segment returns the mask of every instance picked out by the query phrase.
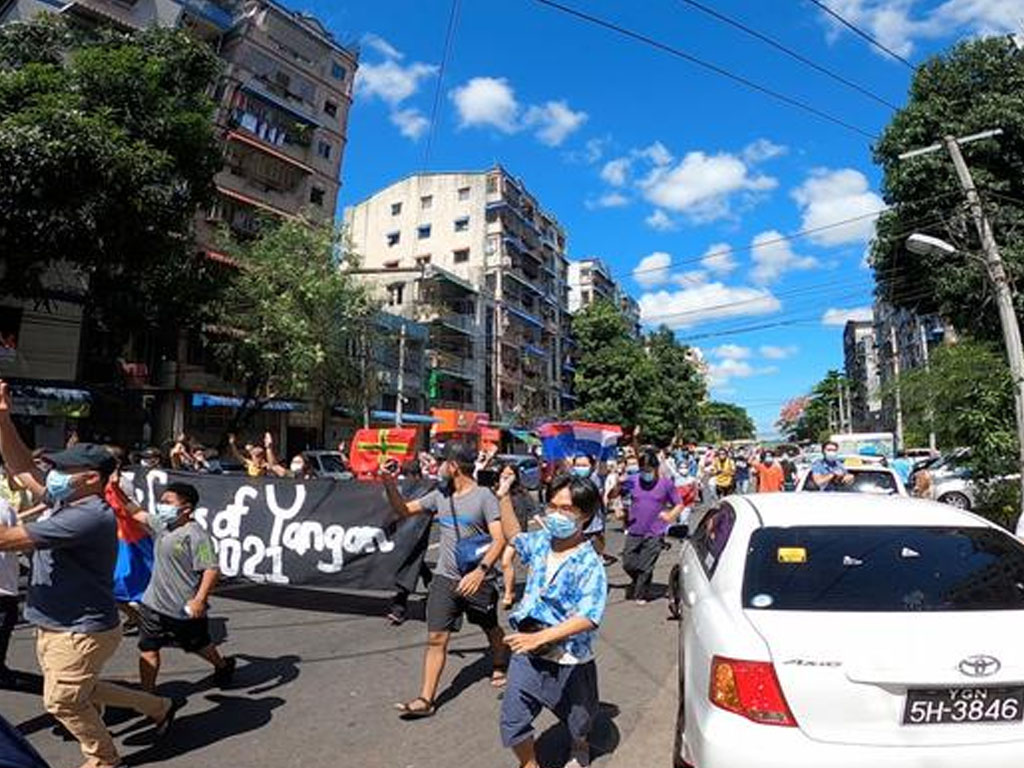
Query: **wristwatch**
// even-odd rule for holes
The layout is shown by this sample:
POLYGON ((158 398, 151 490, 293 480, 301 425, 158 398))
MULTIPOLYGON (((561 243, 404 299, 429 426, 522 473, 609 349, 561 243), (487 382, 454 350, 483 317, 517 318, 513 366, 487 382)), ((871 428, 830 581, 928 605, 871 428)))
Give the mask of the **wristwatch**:
POLYGON ((492 566, 487 564, 483 560, 478 564, 477 568, 487 574, 492 570, 492 566))

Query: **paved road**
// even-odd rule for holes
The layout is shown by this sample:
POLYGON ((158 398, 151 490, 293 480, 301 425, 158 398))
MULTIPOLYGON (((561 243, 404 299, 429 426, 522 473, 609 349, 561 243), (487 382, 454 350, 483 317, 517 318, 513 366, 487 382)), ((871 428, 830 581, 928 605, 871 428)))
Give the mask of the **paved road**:
MULTIPOLYGON (((425 625, 416 619, 394 629, 381 618, 384 602, 329 593, 249 588, 230 590, 214 600, 215 628, 227 633, 222 649, 240 658, 235 682, 224 691, 214 687, 201 661, 174 650, 166 651, 161 688, 169 695, 187 695, 189 700, 171 736, 161 744, 151 744, 147 725, 109 712, 108 719, 130 765, 156 764, 176 768, 217 768, 261 766, 316 768, 472 768, 516 765, 512 756, 500 747, 497 725, 499 696, 489 685, 484 635, 467 627, 454 639, 436 717, 410 724, 397 719, 391 703, 417 695, 425 625)), ((625 577, 618 565, 611 566, 609 608, 597 648, 603 717, 593 738, 599 768, 653 768, 670 765, 675 701, 675 648, 677 624, 668 621, 664 600, 641 606, 623 601, 625 577)), ((35 696, 0 691, 0 713, 23 730, 54 768, 80 765, 76 744, 60 739, 35 696)), ((542 766, 561 766, 566 758, 567 736, 549 715, 538 720, 542 766)), ((111 679, 135 680, 134 643, 128 638, 107 670, 111 679)), ((22 669, 35 669, 30 628, 17 629, 10 665, 22 669)), ((678 546, 661 557, 657 580, 663 585, 678 546)), ((621 549, 621 533, 610 534, 610 552, 621 549)))

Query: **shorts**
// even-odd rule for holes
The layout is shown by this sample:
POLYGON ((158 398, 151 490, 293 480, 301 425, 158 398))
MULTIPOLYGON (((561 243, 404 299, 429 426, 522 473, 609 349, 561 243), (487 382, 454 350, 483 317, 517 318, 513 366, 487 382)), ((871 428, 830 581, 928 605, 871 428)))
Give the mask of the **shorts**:
POLYGON ((503 746, 510 748, 533 736, 533 722, 543 707, 549 709, 565 724, 574 740, 587 740, 599 707, 596 663, 592 660, 580 665, 561 665, 549 660, 526 654, 514 654, 511 659, 506 692, 502 700, 500 719, 500 729, 503 746))
POLYGON ((435 574, 429 586, 426 610, 427 627, 429 632, 455 632, 459 631, 463 614, 471 622, 486 632, 498 626, 498 617, 497 610, 498 594, 492 579, 486 580, 477 593, 468 597, 460 596, 456 591, 459 582, 451 578, 435 574))
POLYGON ((138 648, 142 651, 152 652, 171 645, 177 646, 186 652, 195 653, 212 644, 207 617, 193 618, 178 618, 165 615, 140 603, 139 622, 139 635, 138 648))

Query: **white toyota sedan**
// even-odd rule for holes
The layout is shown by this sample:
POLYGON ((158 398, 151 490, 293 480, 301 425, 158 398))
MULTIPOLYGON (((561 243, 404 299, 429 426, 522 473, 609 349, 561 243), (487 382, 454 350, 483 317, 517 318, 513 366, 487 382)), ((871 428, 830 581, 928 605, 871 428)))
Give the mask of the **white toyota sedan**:
POLYGON ((675 764, 703 768, 1012 768, 1024 767, 1024 545, 1005 531, 972 514, 930 501, 856 494, 777 494, 730 497, 700 518, 682 549, 676 590, 680 596, 679 701, 675 764))

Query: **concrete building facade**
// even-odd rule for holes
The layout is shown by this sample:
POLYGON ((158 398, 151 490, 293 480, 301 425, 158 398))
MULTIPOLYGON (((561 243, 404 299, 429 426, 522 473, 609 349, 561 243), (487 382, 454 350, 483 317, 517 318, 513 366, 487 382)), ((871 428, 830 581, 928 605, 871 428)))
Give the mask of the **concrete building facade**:
POLYGON ((611 271, 602 259, 589 258, 570 262, 568 275, 569 287, 569 312, 575 313, 599 300, 610 301, 619 307, 629 324, 631 332, 635 337, 639 337, 641 330, 640 308, 638 302, 615 281, 611 271))
POLYGON ((552 214, 545 212, 524 184, 499 165, 485 171, 415 174, 395 183, 345 211, 345 223, 364 268, 382 272, 368 277, 377 287, 387 311, 429 324, 427 351, 427 406, 488 412, 494 421, 519 423, 558 414, 572 407, 568 270, 565 233, 552 214))
POLYGON ((843 339, 844 343, 845 374, 850 386, 849 396, 850 402, 848 410, 852 423, 852 431, 865 432, 877 431, 881 427, 882 409, 882 393, 878 351, 873 321, 848 321, 844 329, 843 339))

